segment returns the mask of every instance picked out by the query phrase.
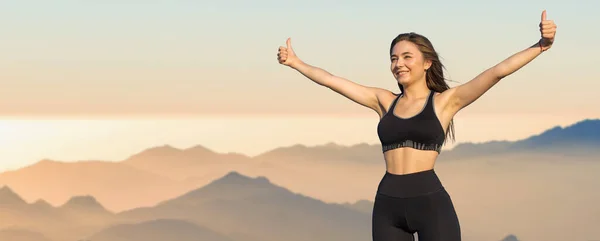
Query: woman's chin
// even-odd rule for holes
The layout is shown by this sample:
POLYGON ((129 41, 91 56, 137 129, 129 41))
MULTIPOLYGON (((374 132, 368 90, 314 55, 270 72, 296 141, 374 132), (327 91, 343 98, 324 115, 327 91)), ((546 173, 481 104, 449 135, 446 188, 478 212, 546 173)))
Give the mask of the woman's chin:
POLYGON ((410 79, 403 77, 398 77, 397 79, 398 83, 402 85, 406 85, 410 83, 410 79))

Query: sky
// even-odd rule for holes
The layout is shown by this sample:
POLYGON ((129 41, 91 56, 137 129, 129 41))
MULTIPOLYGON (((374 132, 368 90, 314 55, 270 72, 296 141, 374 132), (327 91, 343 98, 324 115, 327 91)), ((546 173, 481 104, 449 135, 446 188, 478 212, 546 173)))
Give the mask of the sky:
POLYGON ((600 22, 598 1, 463 1, 346 1, 342 6, 336 1, 248 1, 234 0, 212 1, 22 1, 0 1, 0 144, 0 170, 30 164, 42 157, 64 160, 90 159, 95 158, 117 160, 151 145, 162 143, 183 147, 202 145, 219 150, 256 154, 285 143, 319 144, 328 142, 353 143, 364 142, 375 143, 376 114, 307 79, 295 71, 277 63, 277 48, 290 36, 295 53, 304 61, 361 84, 389 89, 397 94, 398 88, 389 69, 389 43, 399 33, 413 31, 427 36, 439 52, 452 87, 466 82, 484 70, 538 41, 541 12, 546 9, 548 19, 554 20, 558 27, 554 46, 522 69, 504 79, 481 98, 457 115, 458 141, 476 141, 523 138, 555 125, 567 125, 583 118, 600 118, 600 72, 596 71, 600 33, 591 29, 600 22), (301 127, 311 128, 317 125, 323 130, 309 137, 301 127), (153 130, 165 134, 152 137, 147 132, 153 130), (238 130, 235 135, 222 135, 233 129, 238 130), (84 149, 76 143, 94 144, 84 149), (114 140, 130 140, 125 144, 114 140), (240 143, 255 143, 250 147, 240 143), (230 145, 240 142, 237 148, 230 145))

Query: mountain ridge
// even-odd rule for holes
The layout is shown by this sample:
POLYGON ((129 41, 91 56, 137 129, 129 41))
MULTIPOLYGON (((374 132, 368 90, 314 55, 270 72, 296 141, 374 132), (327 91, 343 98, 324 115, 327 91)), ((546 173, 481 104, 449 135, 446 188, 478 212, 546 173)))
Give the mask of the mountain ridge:
POLYGON ((249 177, 238 172, 232 171, 202 187, 190 191, 177 197, 166 200, 154 206, 134 209, 122 212, 118 214, 121 218, 138 222, 152 218, 171 219, 175 218, 189 220, 198 225, 209 228, 219 233, 228 234, 233 238, 271 241, 280 240, 363 240, 368 237, 369 221, 369 215, 340 204, 327 203, 315 198, 293 192, 286 188, 274 184, 264 177, 249 177), (228 227, 237 227, 236 234, 232 234, 228 227), (329 222, 332 216, 340 219, 335 222, 329 222), (310 234, 302 230, 312 230, 310 234))
POLYGON ((538 152, 552 154, 558 154, 576 156, 592 156, 600 154, 600 123, 600 119, 585 119, 563 127, 559 126, 555 126, 539 133, 528 137, 513 141, 501 140, 494 140, 485 142, 477 143, 470 142, 457 144, 453 149, 444 152, 440 155, 440 159, 460 159, 478 157, 484 155, 491 155, 521 153, 534 153, 538 152))
MULTIPOLYGON (((556 126, 547 129, 543 132, 513 141, 503 140, 493 140, 482 142, 468 142, 458 143, 455 147, 442 153, 450 153, 460 151, 471 151, 472 149, 485 147, 486 150, 492 150, 492 153, 499 151, 523 149, 517 146, 538 147, 549 142, 548 138, 554 140, 581 141, 581 139, 585 140, 584 144, 596 145, 600 143, 600 119, 591 119, 587 118, 564 127, 556 126), (571 139, 560 139, 565 136, 571 139)), ((255 159, 278 153, 286 154, 286 151, 299 152, 310 150, 335 150, 340 151, 349 150, 355 148, 380 148, 380 144, 369 144, 364 142, 348 145, 344 145, 333 142, 328 142, 324 144, 313 145, 297 144, 274 148, 253 156, 246 155, 235 152, 220 153, 212 150, 202 145, 197 145, 187 148, 176 148, 169 144, 147 148, 127 158, 116 163, 121 163, 129 161, 134 157, 150 153, 154 154, 159 153, 165 155, 169 155, 187 153, 198 153, 214 155, 229 155, 255 159)), ((30 166, 45 164, 67 164, 83 162, 87 163, 100 162, 107 162, 114 163, 114 161, 88 160, 83 160, 70 162, 66 162, 45 158, 30 166)), ((0 172, 0 174, 16 171, 12 171, 0 172)), ((19 171, 25 167, 18 169, 19 171)))

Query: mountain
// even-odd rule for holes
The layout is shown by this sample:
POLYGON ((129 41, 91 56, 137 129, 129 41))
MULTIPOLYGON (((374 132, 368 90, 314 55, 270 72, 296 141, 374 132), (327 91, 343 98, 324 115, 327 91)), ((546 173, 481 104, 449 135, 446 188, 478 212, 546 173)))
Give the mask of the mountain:
MULTIPOLYGON (((248 241, 301 240, 364 240, 370 237, 370 215, 339 204, 326 203, 288 190, 272 183, 265 177, 249 177, 236 172, 231 172, 207 185, 151 207, 142 207, 115 214, 108 211, 92 196, 74 196, 62 205, 53 207, 40 200, 30 204, 25 203, 23 208, 13 211, 2 219, 6 223, 0 228, 17 226, 42 233, 53 240, 130 240, 162 240, 166 237, 187 237, 196 240, 248 241), (50 208, 40 213, 36 207, 50 208)), ((12 200, 19 199, 17 194, 7 187, 3 189, 3 197, 12 200)))
POLYGON ((231 172, 221 178, 216 180, 201 188, 189 192, 179 197, 165 201, 153 207, 140 208, 124 212, 118 214, 122 219, 131 222, 138 222, 155 219, 184 219, 228 236, 236 240, 261 240, 265 241, 286 240, 292 241, 301 240, 366 240, 370 238, 370 215, 351 209, 339 204, 329 204, 300 194, 294 193, 282 187, 272 184, 267 178, 261 177, 252 178, 236 172, 231 172))
POLYGON ((516 236, 511 234, 512 235, 509 235, 500 241, 519 241, 516 236))
MULTIPOLYGON (((229 153, 223 154, 215 152, 199 145, 186 149, 178 149, 168 145, 156 147, 145 150, 126 159, 120 162, 122 163, 153 174, 164 176, 174 180, 180 181, 193 178, 204 177, 220 170, 219 177, 232 169, 241 168, 253 164, 251 158, 237 153, 229 153)), ((217 176, 210 176, 211 180, 217 176)))
POLYGON ((5 207, 9 207, 22 206, 22 205, 26 204, 26 202, 10 188, 7 186, 2 186, 0 189, 0 207, 4 206, 5 207))
POLYGON ((111 223, 114 218, 114 214, 106 209, 92 196, 87 195, 85 196, 75 196, 70 199, 64 204, 57 208, 61 215, 66 218, 72 223, 86 223, 87 225, 98 226, 103 226, 111 223))
POLYGON ((262 163, 267 162, 273 162, 275 163, 300 161, 304 163, 311 162, 325 162, 335 164, 348 163, 367 164, 380 163, 383 156, 380 145, 371 145, 364 143, 348 146, 339 145, 334 143, 328 143, 328 144, 309 147, 309 146, 299 144, 287 147, 277 148, 254 157, 257 161, 262 163))
MULTIPOLYGON (((38 199, 38 200, 34 202, 34 203, 30 206, 36 210, 45 211, 45 210, 49 210, 55 207, 53 207, 53 206, 46 201, 42 199, 38 199)), ((1 197, 0 199, 1 201, 1 197)))
POLYGON ((93 235, 87 240, 100 241, 162 241, 166 240, 189 241, 234 241, 226 237, 211 230, 210 230, 186 221, 170 219, 158 219, 140 223, 115 225, 105 229, 93 235))
MULTIPOLYGON (((105 209, 92 196, 75 196, 59 207, 54 207, 43 200, 38 200, 32 203, 21 202, 17 205, 0 205, 0 214, 3 216, 0 219, 0 230, 5 229, 9 229, 12 231, 1 234, 7 237, 31 237, 35 240, 36 234, 39 233, 43 234, 45 238, 52 240, 73 240, 117 221, 115 215, 105 209)), ((7 204, 9 200, 23 200, 17 194, 8 187, 3 187, 0 192, 0 204, 7 204)), ((13 240, 11 239, 0 239, 1 240, 13 240)), ((45 240, 40 237, 39 240, 45 240)))
POLYGON ((545 149, 543 150, 554 149, 562 151, 571 149, 580 150, 583 148, 588 148, 597 149, 600 145, 600 119, 594 120, 588 119, 576 123, 570 126, 564 128, 560 127, 556 127, 539 134, 513 144, 512 149, 516 150, 523 149, 545 149))
POLYGON ((33 204, 30 204, 25 201, 8 186, 3 186, 0 190, 0 214, 3 216, 0 219, 0 230, 4 228, 12 228, 15 224, 19 224, 21 226, 27 226, 42 216, 52 215, 50 209, 40 208, 43 204, 42 202, 37 202, 33 204))
POLYGON ((586 119, 565 127, 558 126, 547 130, 539 134, 517 141, 492 141, 478 144, 472 143, 459 144, 451 150, 443 152, 440 156, 440 160, 459 159, 465 159, 483 156, 519 153, 547 154, 558 155, 592 157, 600 154, 600 119, 586 119))
POLYGON ((0 174, 0 185, 7 185, 17 192, 26 200, 33 201, 41 198, 56 206, 61 205, 73 196, 91 195, 95 197, 109 209, 116 211, 142 206, 149 206, 163 200, 167 197, 174 197, 190 189, 190 187, 160 175, 146 172, 121 163, 97 161, 63 162, 48 160, 43 160, 35 164, 21 169, 0 174))
POLYGON ((89 195, 85 195, 87 196, 77 196, 73 197, 67 201, 64 205, 61 206, 62 209, 71 210, 79 212, 89 212, 106 213, 108 212, 100 203, 99 204, 95 198, 89 195))

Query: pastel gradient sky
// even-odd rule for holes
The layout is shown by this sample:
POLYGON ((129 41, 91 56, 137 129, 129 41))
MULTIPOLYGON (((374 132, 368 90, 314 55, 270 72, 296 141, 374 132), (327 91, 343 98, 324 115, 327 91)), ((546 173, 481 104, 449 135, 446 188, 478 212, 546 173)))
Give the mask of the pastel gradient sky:
POLYGON ((415 31, 430 38, 446 66, 453 85, 463 83, 509 56, 535 43, 540 37, 538 26, 542 9, 558 24, 556 44, 553 48, 516 73, 508 77, 457 116, 458 142, 523 138, 555 125, 567 125, 583 118, 600 118, 600 72, 596 71, 600 34, 594 27, 600 23, 599 1, 501 1, 347 1, 341 6, 338 1, 316 0, 293 1, 241 0, 204 1, 21 1, 0 1, 0 170, 24 166, 44 157, 65 160, 94 159, 117 160, 154 144, 171 144, 183 148, 199 144, 221 151, 232 151, 254 154, 285 144, 303 143, 309 145, 333 142, 350 144, 361 142, 376 143, 376 114, 311 81, 276 61, 277 47, 285 45, 285 38, 291 37, 294 50, 305 61, 362 84, 399 91, 389 69, 388 49, 390 41, 401 32, 415 31), (247 128, 235 127, 239 140, 224 134, 231 130, 233 123, 247 123, 247 128), (304 129, 316 126, 323 131, 307 136, 304 129), (161 135, 148 137, 148 130, 160 130, 161 135), (232 125, 218 124, 215 120, 222 120, 232 125), (187 124, 173 124, 174 119, 187 124), (241 145, 253 141, 253 146, 241 145), (99 139, 92 132, 105 137, 99 139), (114 140, 128 140, 125 144, 114 140))

